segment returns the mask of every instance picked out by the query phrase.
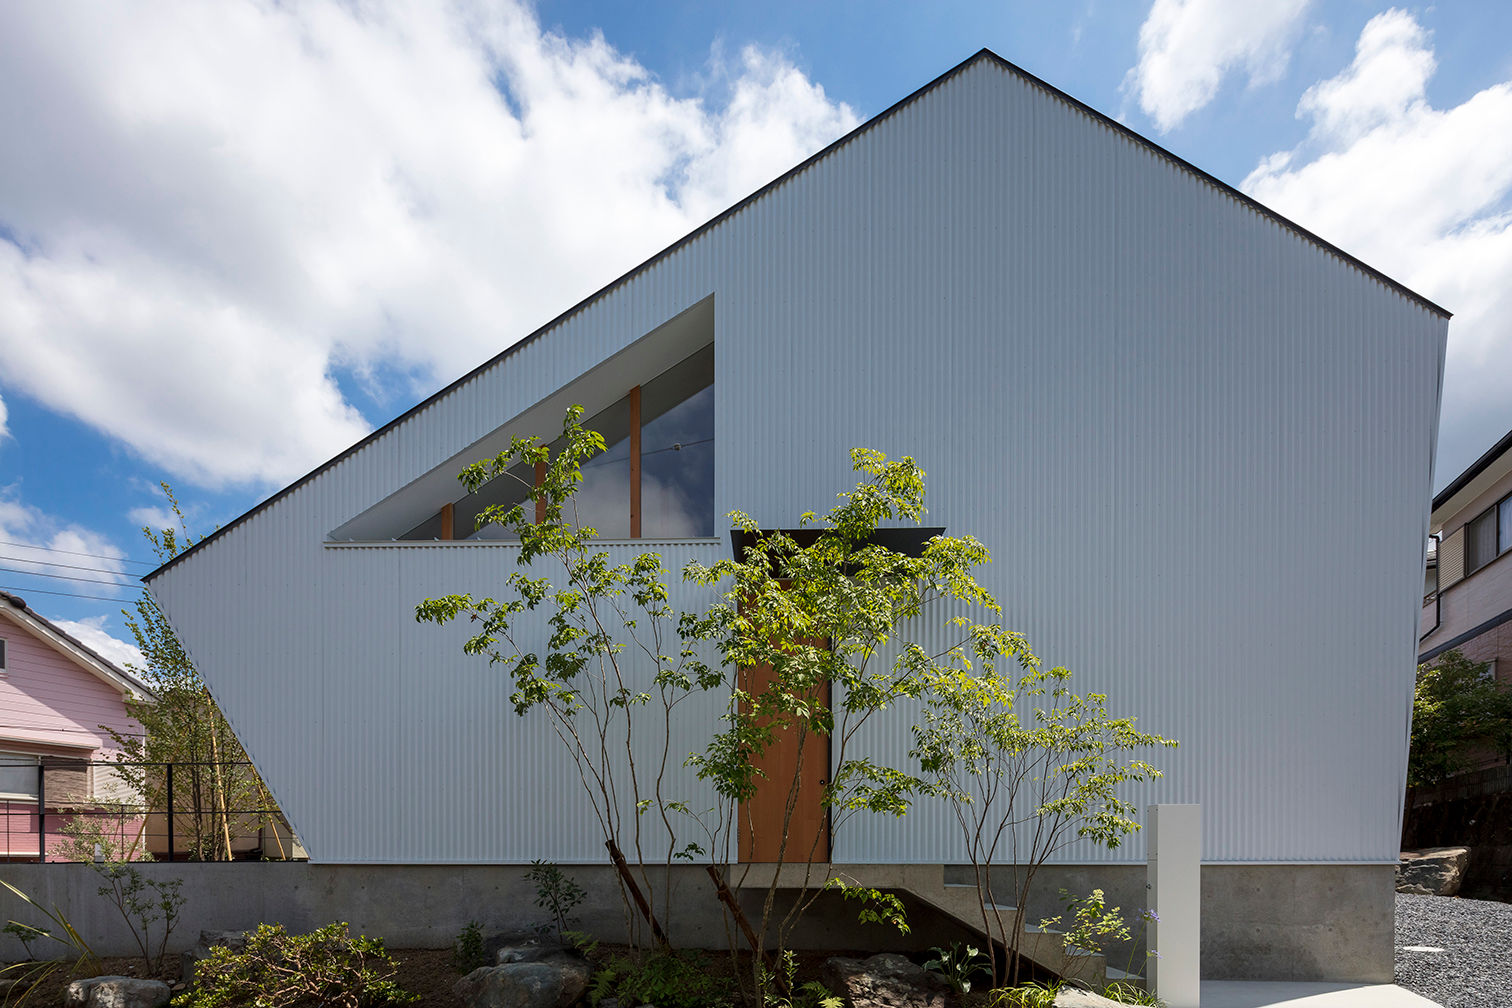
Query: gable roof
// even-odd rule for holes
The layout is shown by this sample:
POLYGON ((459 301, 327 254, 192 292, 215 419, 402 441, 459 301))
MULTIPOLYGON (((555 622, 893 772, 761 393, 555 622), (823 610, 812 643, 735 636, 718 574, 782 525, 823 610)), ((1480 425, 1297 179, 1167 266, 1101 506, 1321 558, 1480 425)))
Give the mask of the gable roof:
POLYGON ((39 638, 70 658, 77 664, 126 696, 152 699, 153 693, 140 679, 110 661, 29 607, 23 598, 0 590, 0 612, 16 623, 28 628, 39 638))
POLYGON ((1452 313, 1383 273, 1140 134, 985 48, 978 52, 814 154, 603 287, 317 467, 142 577, 146 584, 187 557, 393 430, 410 418, 465 385, 708 232, 721 223, 868 132, 971 67, 987 62, 1137 143, 1178 169, 1194 176, 1222 194, 1237 201, 1429 311, 1447 319, 1452 313))
MULTIPOLYGON (((1512 431, 1509 431, 1463 472, 1433 498, 1432 507, 1436 521, 1440 518, 1439 513, 1458 495, 1501 460, 1512 448, 1512 431)), ((1456 510, 1469 504, 1474 497, 1484 490, 1485 486, 1479 486, 1465 499, 1457 503, 1456 510)), ((1492 480, 1500 477, 1499 473, 1492 476, 1492 480)))

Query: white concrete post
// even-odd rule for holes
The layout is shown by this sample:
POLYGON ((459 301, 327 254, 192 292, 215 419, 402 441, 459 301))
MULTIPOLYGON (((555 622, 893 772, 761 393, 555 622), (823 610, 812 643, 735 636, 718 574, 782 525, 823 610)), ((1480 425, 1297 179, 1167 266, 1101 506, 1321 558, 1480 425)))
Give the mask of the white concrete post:
POLYGON ((1148 958, 1148 989, 1170 1008, 1200 1008, 1201 806, 1197 804, 1167 804, 1148 806, 1147 881, 1149 908, 1155 914, 1146 931, 1147 948, 1159 953, 1148 958))

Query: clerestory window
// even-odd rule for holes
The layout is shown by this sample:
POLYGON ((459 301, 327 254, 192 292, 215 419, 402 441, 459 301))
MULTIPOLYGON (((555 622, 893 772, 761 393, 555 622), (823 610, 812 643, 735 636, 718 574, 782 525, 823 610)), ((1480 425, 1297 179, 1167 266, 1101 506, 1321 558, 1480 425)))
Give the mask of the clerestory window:
MULTIPOLYGON (((642 385, 628 387, 621 398, 581 423, 604 436, 606 451, 582 465, 583 481, 576 496, 575 521, 579 526, 593 528, 600 538, 702 538, 714 536, 714 348, 711 343, 642 385)), ((408 540, 510 538, 508 530, 494 524, 477 530, 477 518, 490 506, 528 505, 528 493, 538 477, 532 466, 521 464, 420 523, 400 538, 408 540)))

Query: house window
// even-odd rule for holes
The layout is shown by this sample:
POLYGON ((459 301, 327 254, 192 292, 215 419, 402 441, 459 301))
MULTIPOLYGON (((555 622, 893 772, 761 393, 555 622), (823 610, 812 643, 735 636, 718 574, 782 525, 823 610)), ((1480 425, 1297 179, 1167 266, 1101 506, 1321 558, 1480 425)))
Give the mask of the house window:
POLYGON ((7 675, 6 656, 6 642, 4 638, 0 638, 0 677, 7 675))
POLYGON ((1485 566, 1502 554, 1512 550, 1512 495, 1509 495, 1468 523, 1465 528, 1465 571, 1467 575, 1485 566))
POLYGON ((0 752, 0 801, 20 801, 35 802, 38 797, 39 772, 40 760, 38 756, 16 753, 0 752))
MULTIPOLYGON (((663 539, 704 538, 714 536, 714 347, 710 344, 645 383, 626 390, 625 395, 581 424, 603 435, 607 450, 581 465, 582 481, 566 519, 595 530, 604 539, 658 538, 663 539)), ((450 505, 450 537, 441 513, 435 514, 400 537, 407 540, 462 539, 512 539, 510 531, 496 524, 476 530, 476 519, 487 507, 525 504, 527 521, 532 518, 528 496, 536 476, 533 467, 520 464, 450 505)))

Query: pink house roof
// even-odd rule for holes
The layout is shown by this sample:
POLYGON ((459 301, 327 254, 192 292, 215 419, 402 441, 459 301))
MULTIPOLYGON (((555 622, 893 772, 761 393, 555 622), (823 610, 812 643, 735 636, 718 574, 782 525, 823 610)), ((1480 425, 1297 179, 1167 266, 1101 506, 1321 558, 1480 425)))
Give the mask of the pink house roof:
POLYGON ((151 699, 154 694, 141 680, 108 660, 30 608, 23 598, 0 590, 0 632, 4 627, 6 619, 32 631, 32 635, 70 659, 76 664, 127 697, 151 699))

